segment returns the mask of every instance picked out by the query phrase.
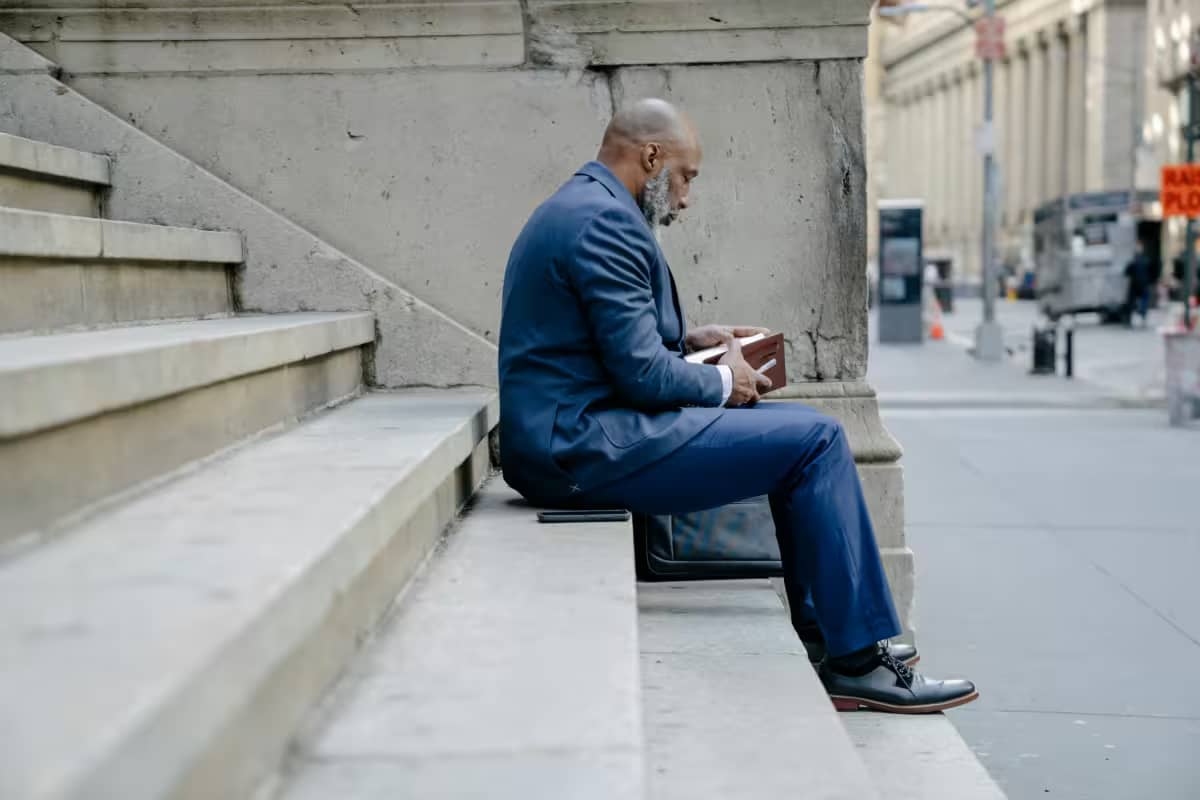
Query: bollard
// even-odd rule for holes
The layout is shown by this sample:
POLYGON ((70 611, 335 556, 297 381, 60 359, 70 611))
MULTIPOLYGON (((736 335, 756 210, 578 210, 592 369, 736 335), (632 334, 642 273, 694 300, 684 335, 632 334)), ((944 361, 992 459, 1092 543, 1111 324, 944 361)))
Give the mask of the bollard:
POLYGON ((1072 327, 1068 327, 1065 333, 1065 377, 1069 379, 1073 377, 1073 344, 1074 332, 1072 327))

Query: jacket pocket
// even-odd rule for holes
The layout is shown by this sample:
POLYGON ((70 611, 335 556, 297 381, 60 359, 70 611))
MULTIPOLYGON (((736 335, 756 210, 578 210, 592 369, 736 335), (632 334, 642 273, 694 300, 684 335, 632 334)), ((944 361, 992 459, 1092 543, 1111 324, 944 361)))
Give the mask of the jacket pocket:
POLYGON ((594 412, 593 416, 608 442, 615 448, 626 449, 644 441, 652 435, 653 431, 649 425, 650 419, 645 415, 628 409, 612 409, 607 411, 594 412))

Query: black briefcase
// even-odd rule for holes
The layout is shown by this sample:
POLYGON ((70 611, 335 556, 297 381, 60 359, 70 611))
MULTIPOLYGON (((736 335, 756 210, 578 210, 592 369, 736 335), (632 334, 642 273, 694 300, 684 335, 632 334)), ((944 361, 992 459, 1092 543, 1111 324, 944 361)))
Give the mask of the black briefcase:
POLYGON ((781 559, 767 497, 761 496, 714 509, 686 514, 663 516, 636 514, 632 517, 637 577, 640 581, 675 581, 761 578, 782 576, 781 559))

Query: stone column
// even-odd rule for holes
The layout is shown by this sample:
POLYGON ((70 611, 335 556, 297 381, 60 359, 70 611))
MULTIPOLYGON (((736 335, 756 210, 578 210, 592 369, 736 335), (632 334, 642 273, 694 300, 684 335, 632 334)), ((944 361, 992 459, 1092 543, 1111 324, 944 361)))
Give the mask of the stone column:
POLYGON ((947 77, 943 87, 943 94, 945 98, 942 128, 942 147, 940 151, 940 160, 934 163, 942 173, 943 195, 943 231, 941 245, 949 249, 953 247, 957 220, 957 184, 959 166, 955 157, 955 148, 958 130, 958 84, 953 75, 947 77))
POLYGON ((947 75, 943 81, 942 89, 943 103, 941 144, 939 163, 945 167, 942 171, 942 246, 946 247, 952 244, 952 234, 955 218, 955 186, 958 168, 953 159, 954 146, 957 130, 957 99, 956 86, 951 75, 947 75))
POLYGON ((1047 150, 1046 129, 1046 53, 1039 33, 1032 44, 1029 61, 1028 104, 1029 109, 1026 130, 1026 159, 1023 186, 1023 209, 1027 220, 1031 218, 1032 212, 1041 202, 1047 150))
POLYGON ((945 151, 947 104, 946 88, 943 79, 938 79, 933 88, 933 122, 930 128, 931 142, 929 157, 926 161, 926 169, 930 173, 932 181, 931 216, 933 227, 932 244, 939 247, 944 235, 947 204, 945 200, 945 188, 948 180, 943 157, 945 151))
POLYGON ((911 192, 911 173, 910 169, 912 140, 911 131, 912 106, 909 97, 902 95, 899 101, 898 125, 889 132, 889 138, 885 145, 888 155, 889 175, 896 175, 897 179, 896 183, 889 187, 889 197, 908 196, 911 192))
POLYGON ((919 196, 919 190, 917 186, 917 160, 916 156, 919 144, 917 134, 920 128, 918 100, 910 91, 905 98, 905 104, 903 142, 903 147, 898 149, 892 154, 892 158, 899 161, 903 179, 902 188, 898 194, 908 197, 919 196))
POLYGON ((922 182, 922 165, 925 124, 925 109, 918 89, 908 91, 908 143, 903 154, 899 154, 905 160, 905 167, 908 171, 908 181, 904 191, 908 197, 924 197, 922 182))
POLYGON ((934 129, 936 125, 934 86, 924 87, 921 101, 922 111, 922 125, 920 129, 921 146, 920 169, 921 196, 925 202, 925 211, 923 219, 923 233, 926 243, 933 238, 932 233, 935 227, 936 199, 934 195, 935 179, 933 172, 929 167, 933 160, 935 152, 935 136, 934 129))
POLYGON ((1105 83, 1106 71, 1106 60, 1112 55, 1105 47, 1107 36, 1108 20, 1103 7, 1095 7, 1083 17, 1086 28, 1085 46, 1081 61, 1086 89, 1085 98, 1084 132, 1086 141, 1086 159, 1083 165, 1084 183, 1082 188, 1086 191, 1096 191, 1105 189, 1104 182, 1104 149, 1107 133, 1105 125, 1106 107, 1105 83))
POLYGON ((1086 183, 1085 166, 1088 153, 1088 137, 1086 133, 1087 67, 1087 40, 1086 29, 1079 19, 1073 19, 1068 28, 1066 65, 1067 73, 1066 85, 1067 113, 1066 119, 1067 163, 1066 193, 1083 192, 1086 183))
POLYGON ((969 129, 966 119, 966 75, 960 71, 955 75, 954 90, 954 106, 950 132, 952 138, 950 154, 954 164, 952 175, 953 188, 952 228, 956 247, 959 251, 959 256, 956 260, 956 268, 962 270, 962 239, 966 230, 967 194, 967 167, 964 150, 964 145, 968 138, 969 129))
POLYGON ((1009 158, 1005 173, 1008 179, 1006 202, 1009 229, 1013 229, 1018 223, 1025 196, 1025 182, 1027 151, 1026 145, 1028 124, 1029 76, 1029 64, 1028 53, 1022 46, 1010 72, 1009 110, 1012 121, 1009 130, 1012 135, 1008 146, 1009 158))
POLYGON ((1046 129, 1046 156, 1043 167, 1043 177, 1041 193, 1043 201, 1062 196, 1065 192, 1064 185, 1066 165, 1069 158, 1067 143, 1065 138, 1067 106, 1066 85, 1066 64, 1063 39, 1056 30, 1047 40, 1047 79, 1048 93, 1046 129))

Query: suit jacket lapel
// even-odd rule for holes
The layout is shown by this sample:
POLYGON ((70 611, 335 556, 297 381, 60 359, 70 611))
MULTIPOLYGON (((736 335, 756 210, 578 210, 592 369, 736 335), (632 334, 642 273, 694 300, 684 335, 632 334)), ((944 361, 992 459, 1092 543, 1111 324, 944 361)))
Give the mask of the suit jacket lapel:
POLYGON ((687 331, 685 318, 682 312, 677 288, 673 273, 664 258, 662 262, 667 271, 674 309, 680 325, 680 338, 678 344, 678 348, 680 352, 686 352, 685 343, 687 331))

